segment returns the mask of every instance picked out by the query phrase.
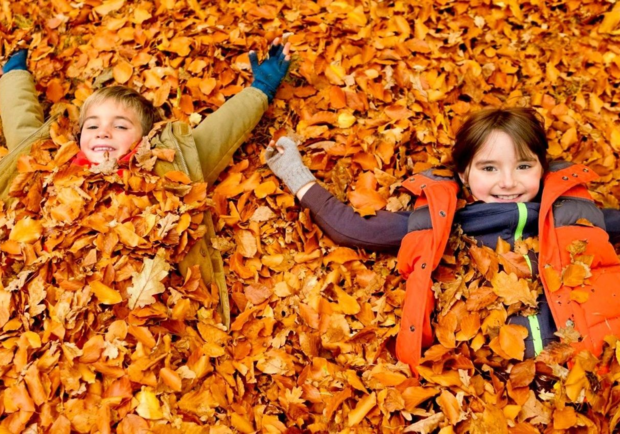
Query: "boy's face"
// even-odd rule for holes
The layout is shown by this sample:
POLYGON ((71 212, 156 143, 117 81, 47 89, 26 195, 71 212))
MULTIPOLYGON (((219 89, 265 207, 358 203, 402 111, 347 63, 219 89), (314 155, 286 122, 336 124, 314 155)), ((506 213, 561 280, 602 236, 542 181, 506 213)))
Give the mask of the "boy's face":
POLYGON ((543 175, 543 169, 538 157, 533 154, 524 160, 518 157, 513 141, 509 135, 501 131, 494 131, 489 135, 487 140, 476 153, 466 173, 459 175, 463 183, 468 184, 474 198, 487 203, 516 202, 525 202, 532 201, 537 195, 540 188, 540 181, 543 175))
POLYGON ((134 111, 108 98, 99 104, 92 105, 86 113, 80 136, 80 147, 90 162, 99 164, 105 161, 106 157, 110 159, 119 159, 129 152, 131 146, 141 139, 143 133, 140 121, 134 111))

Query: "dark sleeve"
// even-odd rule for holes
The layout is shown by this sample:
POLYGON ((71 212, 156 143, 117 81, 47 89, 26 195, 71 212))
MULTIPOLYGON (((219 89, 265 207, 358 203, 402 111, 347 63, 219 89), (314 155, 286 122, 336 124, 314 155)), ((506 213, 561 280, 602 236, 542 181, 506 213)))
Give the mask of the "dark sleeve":
POLYGON ((398 212, 378 211, 375 216, 363 217, 358 214, 350 207, 341 202, 325 189, 316 183, 306 192, 301 201, 301 205, 309 209, 315 221, 319 226, 335 243, 351 247, 358 247, 374 251, 391 251, 396 252, 400 247, 401 242, 407 233, 408 218, 411 212, 398 212))
POLYGON ((602 209, 604 217, 606 230, 610 237, 610 240, 615 243, 620 242, 620 210, 614 209, 602 209))

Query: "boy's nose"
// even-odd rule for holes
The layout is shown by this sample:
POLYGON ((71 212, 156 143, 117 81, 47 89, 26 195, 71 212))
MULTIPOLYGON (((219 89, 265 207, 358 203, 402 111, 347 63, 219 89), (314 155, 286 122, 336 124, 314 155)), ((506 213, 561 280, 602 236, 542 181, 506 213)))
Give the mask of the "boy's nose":
POLYGON ((97 137, 102 138, 106 138, 110 137, 110 134, 108 129, 104 127, 97 129, 97 137))

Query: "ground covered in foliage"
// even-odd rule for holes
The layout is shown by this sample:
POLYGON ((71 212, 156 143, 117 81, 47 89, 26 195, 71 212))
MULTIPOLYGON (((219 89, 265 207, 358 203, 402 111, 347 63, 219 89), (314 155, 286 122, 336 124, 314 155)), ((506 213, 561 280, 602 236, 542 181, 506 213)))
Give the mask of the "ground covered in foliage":
MULTIPOLYGON (((486 106, 534 106, 545 118, 552 158, 581 162, 601 175, 590 189, 601 206, 618 207, 619 188, 620 112, 620 4, 589 0, 361 1, 344 0, 224 1, 37 0, 30 2, 0 1, 0 55, 4 59, 18 47, 30 48, 29 64, 47 114, 65 113, 75 121, 80 105, 97 87, 115 82, 137 88, 169 116, 195 124, 252 81, 248 50, 264 55, 270 40, 286 34, 294 52, 290 72, 266 116, 204 201, 204 186, 189 187, 180 174, 157 180, 138 162, 100 174, 67 167, 77 149, 59 138, 71 127, 61 123, 54 140, 37 145, 12 191, 20 201, 0 216, 2 275, 0 295, 0 432, 314 433, 487 432, 612 432, 620 417, 620 344, 611 338, 601 359, 570 351, 574 330, 561 329, 562 343, 548 349, 536 360, 523 360, 522 328, 505 324, 507 314, 534 308, 537 285, 529 281, 518 253, 536 243, 479 251, 471 259, 458 253, 469 241, 457 235, 449 242, 455 255, 446 257, 435 288, 441 310, 436 319, 437 344, 426 352, 418 380, 392 353, 405 289, 393 256, 334 246, 263 164, 262 152, 272 137, 287 134, 299 139, 307 164, 334 194, 364 214, 407 208, 413 200, 397 187, 410 174, 447 162, 455 131, 469 113, 486 106), (222 326, 216 291, 201 286, 197 278, 182 281, 168 266, 201 231, 191 218, 208 204, 217 216, 218 237, 212 241, 225 258, 232 309, 231 329, 222 326), (131 217, 131 221, 105 228, 109 215, 131 217), (66 183, 70 171, 81 179, 79 190, 66 183), (173 193, 194 188, 189 200, 173 193), (55 237, 43 237, 49 227, 57 228, 55 237), (99 206, 104 197, 112 209, 99 206), (492 286, 478 285, 483 276, 492 286), (74 276, 86 276, 78 286, 74 276)), ((574 245, 572 270, 556 279, 577 288, 587 279, 588 261, 581 245, 574 245)))

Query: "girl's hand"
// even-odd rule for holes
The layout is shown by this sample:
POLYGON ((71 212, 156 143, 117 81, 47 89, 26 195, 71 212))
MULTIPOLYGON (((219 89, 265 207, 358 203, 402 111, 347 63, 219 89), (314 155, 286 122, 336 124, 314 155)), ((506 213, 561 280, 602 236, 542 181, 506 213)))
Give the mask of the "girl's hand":
MULTIPOLYGON (((311 183, 316 182, 316 179, 309 169, 304 165, 296 143, 288 137, 281 137, 275 145, 273 140, 270 142, 265 153, 266 162, 275 175, 282 180, 295 195, 304 187, 311 183)), ((308 190, 305 187, 304 192, 308 190)))

